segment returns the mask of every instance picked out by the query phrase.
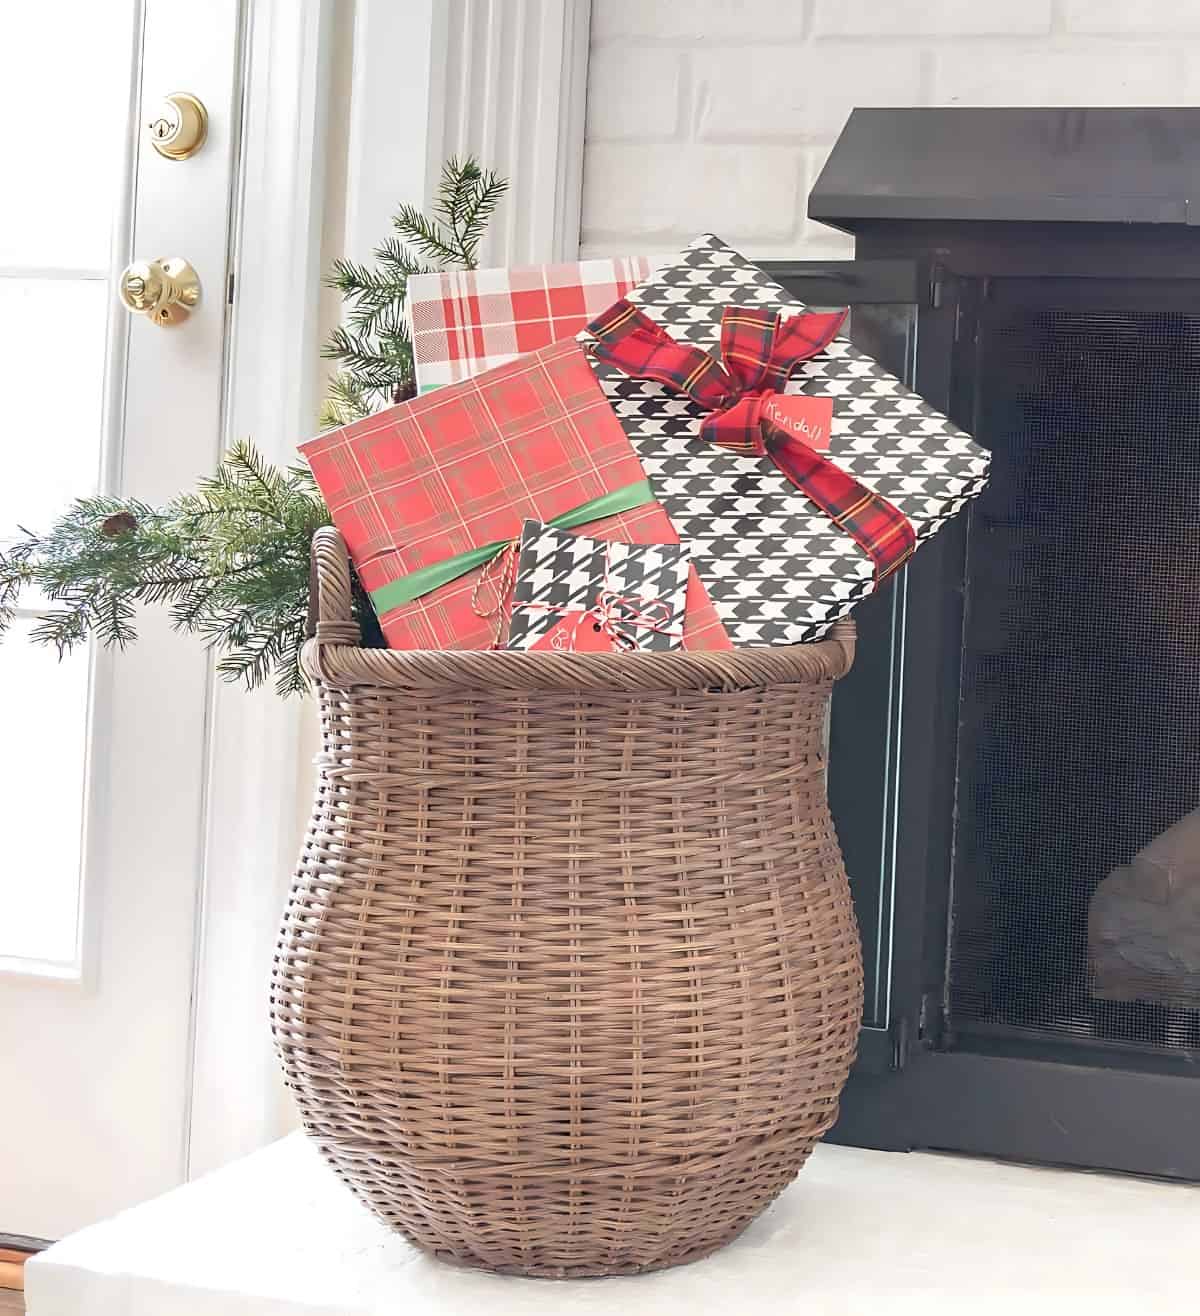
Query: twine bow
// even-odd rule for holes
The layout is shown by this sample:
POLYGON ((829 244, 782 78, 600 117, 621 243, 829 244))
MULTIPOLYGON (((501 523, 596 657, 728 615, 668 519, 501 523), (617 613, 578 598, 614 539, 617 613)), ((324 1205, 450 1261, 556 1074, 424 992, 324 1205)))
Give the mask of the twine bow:
POLYGON ((682 635, 681 627, 672 627, 672 612, 669 604, 661 598, 645 598, 620 594, 606 588, 600 591, 593 606, 589 611, 599 629, 609 636, 617 646, 626 649, 638 648, 637 632, 642 631, 652 634, 682 635))
POLYGON ((719 360, 703 350, 680 342, 624 298, 588 326, 593 354, 631 377, 655 381, 695 402, 706 413, 699 437, 738 454, 769 459, 793 486, 805 494, 872 559, 877 583, 899 567, 915 549, 915 531, 900 510, 772 419, 770 401, 782 391, 795 367, 826 349, 843 324, 848 312, 808 313, 787 317, 764 309, 729 306, 723 312, 719 360))

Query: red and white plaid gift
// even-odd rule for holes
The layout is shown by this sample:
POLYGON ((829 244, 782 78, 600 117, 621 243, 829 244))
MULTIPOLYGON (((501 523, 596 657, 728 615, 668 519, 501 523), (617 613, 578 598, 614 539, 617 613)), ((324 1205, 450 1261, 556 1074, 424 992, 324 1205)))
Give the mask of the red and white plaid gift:
MULTIPOLYGON (((504 555, 529 517, 602 539, 641 544, 678 544, 678 536, 650 488, 639 461, 578 343, 568 339, 456 385, 393 407, 300 445, 378 613, 389 646, 402 649, 488 649, 501 638, 495 603, 505 591, 504 555)), ((684 648, 728 648, 731 644, 694 569, 689 578, 684 628, 684 648)))
POLYGON ((576 334, 594 318, 646 278, 654 267, 645 257, 588 260, 565 264, 414 275, 408 280, 406 301, 412 336, 416 381, 420 394, 449 385, 576 334))

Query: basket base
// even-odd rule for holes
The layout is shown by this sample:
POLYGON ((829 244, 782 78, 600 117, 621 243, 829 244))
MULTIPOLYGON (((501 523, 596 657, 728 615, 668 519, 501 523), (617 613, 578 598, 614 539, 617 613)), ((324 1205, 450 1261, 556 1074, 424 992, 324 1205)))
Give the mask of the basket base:
MULTIPOLYGON (((806 1150, 801 1160, 777 1166, 770 1178, 760 1183, 756 1194, 747 1197, 737 1179, 700 1197, 692 1184, 682 1188, 678 1223, 668 1229, 654 1229, 646 1219, 633 1219, 617 1239, 583 1227, 576 1233, 564 1222, 561 1235, 546 1227, 522 1243, 483 1235, 464 1237, 457 1246, 445 1246, 432 1229, 411 1228, 402 1217, 407 1214, 395 1198, 384 1210, 367 1200, 374 1214, 425 1254, 463 1268, 499 1274, 546 1279, 574 1279, 643 1274, 690 1264, 712 1255, 740 1236, 795 1179, 808 1155, 806 1150)), ((660 1210, 671 1198, 665 1190, 657 1199, 660 1210)))
POLYGON ((576 1266, 496 1266, 491 1263, 428 1248, 415 1238, 408 1238, 414 1247, 442 1262, 448 1262, 465 1270, 484 1270, 493 1275, 521 1275, 526 1279, 606 1279, 622 1275, 649 1275, 658 1270, 674 1270, 679 1266, 688 1266, 725 1248, 749 1229, 771 1202, 764 1202, 758 1212, 722 1236, 674 1257, 623 1266, 580 1265, 576 1266))
POLYGON ((701 1261, 719 1251, 739 1237, 771 1203, 766 1201, 757 1213, 716 1239, 677 1255, 643 1263, 607 1265, 595 1263, 566 1266, 544 1265, 515 1265, 495 1264, 482 1260, 432 1248, 409 1236, 409 1241, 421 1251, 444 1263, 449 1263, 468 1270, 485 1271, 489 1273, 550 1280, 567 1280, 639 1275, 672 1269, 701 1261))

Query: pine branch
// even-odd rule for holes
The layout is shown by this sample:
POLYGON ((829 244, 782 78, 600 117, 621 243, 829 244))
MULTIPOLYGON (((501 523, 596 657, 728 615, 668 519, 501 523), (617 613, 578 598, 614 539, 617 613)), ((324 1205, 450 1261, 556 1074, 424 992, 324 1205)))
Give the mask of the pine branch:
POLYGON ((464 199, 459 229, 466 268, 473 269, 477 267, 477 251, 494 211, 506 192, 508 184, 493 171, 477 172, 464 199))
POLYGON ((457 266, 464 264, 464 256, 455 229, 445 227, 435 219, 428 218, 414 206, 407 204, 401 206, 393 218, 393 225, 399 235, 412 244, 425 256, 441 265, 457 266))
POLYGON ((333 261, 331 274, 326 278, 326 285, 336 289, 347 298, 357 295, 362 289, 371 287, 376 279, 376 274, 365 265, 349 259, 337 258, 333 261))
POLYGON ((276 691, 282 695, 304 692, 308 686, 299 662, 299 652, 304 640, 304 627, 294 623, 280 627, 265 627, 245 637, 242 643, 218 661, 217 670, 223 679, 238 682, 251 689, 263 684, 273 671, 276 691))
POLYGON ((395 323, 406 299, 408 278, 415 273, 430 272, 430 268, 412 257, 393 239, 390 245, 383 245, 375 250, 376 259, 380 261, 380 267, 374 270, 348 262, 338 261, 334 263, 334 274, 328 283, 339 290, 349 307, 348 322, 351 328, 361 333, 378 331, 388 323, 395 323))
POLYGON ((328 283, 339 291, 346 305, 345 323, 333 332, 323 346, 323 356, 340 364, 318 418, 323 429, 371 414, 377 405, 399 401, 416 393, 409 328, 404 312, 410 276, 446 268, 476 268, 480 241, 508 184, 493 171, 483 171, 473 157, 462 160, 451 159, 444 165, 431 214, 427 215, 412 205, 402 205, 393 218, 394 235, 385 238, 374 251, 374 266, 347 259, 334 261, 328 283))
POLYGON ((223 677, 254 686, 274 673, 278 690, 290 693, 305 687, 298 657, 305 631, 309 585, 308 547, 313 532, 330 518, 307 468, 281 470, 264 461, 250 443, 238 443, 214 475, 159 509, 138 501, 104 497, 77 500, 44 537, 26 535, 0 553, 0 633, 11 623, 20 593, 26 588, 39 591, 51 605, 32 633, 35 640, 55 646, 61 655, 90 639, 121 648, 136 639, 136 610, 146 604, 167 605, 174 628, 198 636, 222 655, 218 667, 223 677))
POLYGON ((331 379, 327 387, 327 395, 319 413, 319 423, 322 430, 343 426, 372 414, 371 391, 348 372, 338 372, 331 379))
POLYGON ((465 216, 470 206, 471 199, 481 175, 480 167, 472 156, 460 162, 455 156, 444 163, 433 210, 435 215, 441 219, 456 237, 461 236, 465 216))
POLYGON ((10 626, 15 619, 20 593, 33 582, 37 558, 38 544, 37 538, 27 531, 20 531, 21 537, 9 546, 0 548, 0 634, 10 626))
POLYGON ((388 236, 373 250, 375 258, 396 281, 403 281, 415 274, 436 273, 435 268, 417 259, 396 238, 388 236))
POLYGON ((389 394, 407 388, 412 379, 412 362, 411 345, 406 336, 396 333, 375 338, 367 334, 357 334, 342 325, 333 331, 321 354, 327 359, 337 360, 366 388, 389 394))

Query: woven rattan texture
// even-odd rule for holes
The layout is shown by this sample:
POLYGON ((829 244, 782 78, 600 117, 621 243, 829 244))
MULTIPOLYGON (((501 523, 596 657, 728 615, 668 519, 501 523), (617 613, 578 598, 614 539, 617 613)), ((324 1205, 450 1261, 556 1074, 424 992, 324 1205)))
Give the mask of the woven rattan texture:
POLYGON ((788 1184, 831 1121, 856 1046, 862 991, 859 945, 846 878, 825 800, 823 745, 828 692, 853 654, 849 625, 821 644, 779 650, 656 654, 403 653, 352 648, 345 553, 334 531, 322 531, 315 546, 320 608, 305 662, 318 681, 324 733, 314 814, 283 922, 273 981, 272 1014, 277 1046, 307 1129, 339 1176, 381 1217, 428 1251, 491 1269, 552 1276, 626 1273, 693 1260, 730 1240, 788 1184))

